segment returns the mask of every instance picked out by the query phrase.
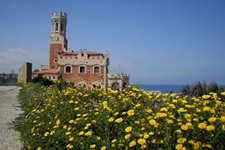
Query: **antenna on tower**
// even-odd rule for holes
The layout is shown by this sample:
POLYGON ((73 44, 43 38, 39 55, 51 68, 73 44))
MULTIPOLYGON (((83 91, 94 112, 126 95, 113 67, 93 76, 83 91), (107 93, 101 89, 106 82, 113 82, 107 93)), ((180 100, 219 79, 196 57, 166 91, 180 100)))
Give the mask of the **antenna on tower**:
POLYGON ((119 68, 121 72, 122 73, 123 73, 123 69, 119 63, 119 68))

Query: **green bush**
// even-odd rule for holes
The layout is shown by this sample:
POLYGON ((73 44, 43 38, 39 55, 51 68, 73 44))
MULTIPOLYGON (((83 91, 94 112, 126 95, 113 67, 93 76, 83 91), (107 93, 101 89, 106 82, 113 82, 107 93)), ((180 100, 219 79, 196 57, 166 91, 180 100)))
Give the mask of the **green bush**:
POLYGON ((98 150, 131 149, 175 149, 179 150, 186 149, 225 149, 225 104, 223 103, 225 92, 220 93, 221 97, 215 93, 211 93, 198 98, 194 97, 187 99, 189 97, 180 95, 174 93, 170 94, 156 95, 145 92, 133 86, 127 86, 121 93, 116 90, 109 89, 107 93, 99 89, 86 89, 83 87, 75 87, 68 85, 61 84, 57 80, 57 84, 45 87, 38 84, 32 84, 24 85, 19 94, 19 99, 24 112, 17 120, 17 129, 22 133, 22 137, 24 144, 24 149, 35 149, 39 150, 44 149, 70 149, 87 150, 94 149, 98 150))
POLYGON ((49 86, 53 84, 53 81, 52 81, 48 79, 43 77, 44 76, 39 75, 38 76, 32 79, 33 84, 34 83, 38 83, 44 86, 49 86))
POLYGON ((192 96, 197 96, 195 97, 202 96, 205 94, 207 94, 211 92, 218 93, 218 94, 224 91, 225 91, 224 87, 219 87, 217 83, 213 82, 212 82, 208 85, 207 86, 206 82, 201 83, 199 80, 194 86, 186 85, 183 87, 181 92, 185 95, 192 96))

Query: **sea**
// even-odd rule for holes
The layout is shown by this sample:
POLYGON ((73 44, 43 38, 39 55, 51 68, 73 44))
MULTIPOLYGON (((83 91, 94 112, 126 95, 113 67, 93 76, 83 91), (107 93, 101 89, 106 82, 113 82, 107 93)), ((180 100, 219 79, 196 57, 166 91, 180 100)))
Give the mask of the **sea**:
POLYGON ((181 93, 181 92, 183 88, 184 85, 185 87, 185 84, 135 84, 136 87, 137 85, 137 87, 146 91, 161 91, 161 93, 171 93, 169 92, 177 93, 181 93))

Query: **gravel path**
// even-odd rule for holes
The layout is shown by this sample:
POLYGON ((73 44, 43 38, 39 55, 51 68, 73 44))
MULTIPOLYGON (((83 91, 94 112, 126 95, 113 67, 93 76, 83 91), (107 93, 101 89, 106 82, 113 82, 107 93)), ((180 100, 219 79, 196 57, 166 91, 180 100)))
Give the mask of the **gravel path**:
POLYGON ((15 86, 0 86, 0 150, 18 150, 22 148, 22 145, 20 139, 20 133, 12 129, 12 125, 11 124, 14 119, 22 112, 20 108, 16 107, 19 105, 17 99, 17 95, 19 91, 19 87, 15 86))

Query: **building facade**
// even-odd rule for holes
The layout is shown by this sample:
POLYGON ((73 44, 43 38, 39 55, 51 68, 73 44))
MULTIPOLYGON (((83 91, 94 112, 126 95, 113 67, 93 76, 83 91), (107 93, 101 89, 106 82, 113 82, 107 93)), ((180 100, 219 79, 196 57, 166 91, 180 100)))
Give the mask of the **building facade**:
MULTIPOLYGON (((106 90, 108 86, 113 87, 108 83, 112 82, 108 80, 113 76, 108 74, 109 58, 109 53, 104 54, 96 52, 88 51, 85 49, 81 49, 78 51, 68 49, 68 42, 66 36, 67 14, 60 12, 53 12, 51 18, 51 35, 49 38, 49 54, 48 65, 42 65, 40 71, 36 72, 33 72, 32 76, 33 78, 39 75, 41 75, 46 78, 53 80, 62 79, 62 80, 74 83, 76 85, 81 85, 86 86, 90 88, 95 87, 101 87, 106 90)), ((124 76, 127 80, 120 79, 126 83, 122 84, 129 84, 129 75, 124 76)))

